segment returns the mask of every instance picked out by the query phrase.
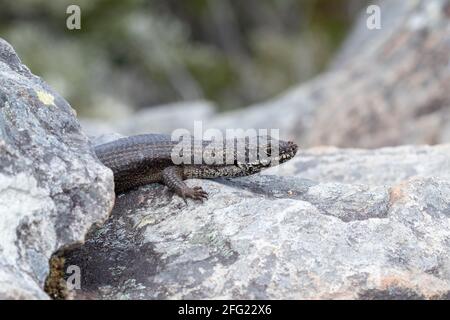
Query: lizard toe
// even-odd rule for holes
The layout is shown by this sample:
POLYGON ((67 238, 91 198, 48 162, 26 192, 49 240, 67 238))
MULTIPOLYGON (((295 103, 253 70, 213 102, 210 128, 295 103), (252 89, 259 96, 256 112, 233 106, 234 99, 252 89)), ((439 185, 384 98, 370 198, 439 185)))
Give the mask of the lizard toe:
POLYGON ((192 192, 192 196, 194 199, 204 201, 202 200, 207 199, 208 195, 201 187, 198 186, 191 188, 192 192))
POLYGON ((203 202, 203 200, 208 198, 208 194, 202 188, 197 186, 197 187, 180 189, 179 194, 183 199, 187 204, 186 198, 190 198, 195 200, 199 200, 203 202))

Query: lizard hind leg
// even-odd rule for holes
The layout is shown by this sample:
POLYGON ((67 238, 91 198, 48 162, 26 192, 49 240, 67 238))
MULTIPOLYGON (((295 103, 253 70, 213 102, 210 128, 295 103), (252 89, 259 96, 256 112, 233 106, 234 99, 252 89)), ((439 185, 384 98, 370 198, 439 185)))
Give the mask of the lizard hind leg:
POLYGON ((183 199, 187 204, 187 197, 195 200, 202 200, 207 199, 208 195, 202 188, 198 186, 191 188, 186 185, 183 181, 183 169, 175 166, 171 166, 164 169, 162 173, 162 181, 168 188, 172 190, 178 195, 183 198, 183 199))

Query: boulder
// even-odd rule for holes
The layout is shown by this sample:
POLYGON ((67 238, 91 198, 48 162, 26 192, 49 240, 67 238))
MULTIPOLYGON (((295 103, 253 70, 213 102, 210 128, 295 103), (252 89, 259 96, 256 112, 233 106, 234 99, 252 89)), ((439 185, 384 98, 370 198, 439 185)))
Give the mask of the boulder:
POLYGON ((52 254, 57 251, 83 241, 85 235, 94 223, 99 223, 106 219, 114 202, 113 181, 112 172, 98 161, 87 138, 82 132, 74 111, 67 102, 38 77, 33 75, 21 62, 11 46, 0 38, 0 295, 0 299, 45 299, 50 298, 43 289, 49 270, 49 261, 52 254))
POLYGON ((121 119, 111 120, 89 119, 82 119, 81 123, 84 131, 92 140, 96 140, 100 135, 111 134, 134 135, 148 133, 150 132, 171 134, 174 129, 182 128, 193 131, 194 121, 204 121, 211 118, 215 112, 215 106, 211 102, 205 101, 187 101, 151 107, 143 109, 128 117, 121 119))
POLYGON ((316 148, 302 151, 292 160, 261 175, 227 180, 188 180, 189 186, 200 185, 209 192, 210 198, 203 203, 189 201, 188 205, 161 185, 155 184, 143 187, 118 197, 111 216, 102 227, 91 230, 84 245, 65 254, 66 264, 79 266, 82 274, 81 289, 75 291, 75 298, 82 299, 373 299, 441 299, 450 298, 450 180, 448 169, 450 162, 450 145, 416 147, 412 146, 374 150, 346 150, 334 148, 316 148))
POLYGON ((403 1, 379 1, 381 12, 381 30, 368 30, 366 23, 369 16, 364 12, 329 70, 309 82, 300 85, 269 101, 220 115, 208 122, 208 127, 223 128, 280 128, 283 136, 293 139, 304 147, 323 145, 350 147, 375 148, 405 144, 438 144, 450 141, 450 44, 450 5, 448 1, 438 0, 403 1))
POLYGON ((128 119, 103 123, 85 121, 86 129, 93 135, 116 132, 127 135, 146 132, 160 132, 169 133, 178 127, 192 129, 193 120, 202 120, 204 128, 228 129, 239 128, 279 128, 281 137, 293 140, 303 147, 312 147, 320 145, 330 145, 342 147, 376 148, 408 144, 440 144, 450 142, 450 99, 448 93, 450 89, 450 4, 443 0, 421 0, 417 1, 386 0, 377 2, 381 11, 381 29, 368 29, 367 24, 369 14, 362 12, 352 31, 328 69, 310 81, 301 84, 274 98, 245 108, 214 115, 214 108, 208 103, 195 101, 158 107, 139 112, 128 119))

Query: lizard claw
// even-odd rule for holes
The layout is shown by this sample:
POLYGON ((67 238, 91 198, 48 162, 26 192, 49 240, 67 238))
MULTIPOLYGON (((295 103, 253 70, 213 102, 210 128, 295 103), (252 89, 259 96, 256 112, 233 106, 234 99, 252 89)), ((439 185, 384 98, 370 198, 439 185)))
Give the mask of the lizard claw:
POLYGON ((208 199, 208 193, 204 191, 201 187, 197 186, 193 188, 194 194, 195 199, 203 201, 204 199, 208 199))
POLYGON ((190 198, 195 200, 199 200, 203 202, 203 200, 208 198, 208 194, 202 188, 198 186, 191 188, 185 188, 180 191, 180 196, 182 197, 186 204, 187 204, 186 198, 190 198))

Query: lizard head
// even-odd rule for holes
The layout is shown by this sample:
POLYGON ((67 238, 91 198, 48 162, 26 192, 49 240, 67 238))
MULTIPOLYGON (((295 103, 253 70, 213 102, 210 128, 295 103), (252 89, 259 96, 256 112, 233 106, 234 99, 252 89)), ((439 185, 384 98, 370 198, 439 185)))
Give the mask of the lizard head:
MULTIPOLYGON (((266 168, 278 165, 285 162, 294 157, 298 149, 297 145, 290 141, 277 140, 268 136, 253 136, 253 137, 229 139, 224 141, 203 141, 203 148, 193 148, 188 144, 188 150, 193 150, 196 155, 202 160, 202 164, 195 164, 194 161, 184 165, 185 176, 193 178, 203 178, 234 177, 245 176, 257 173, 266 168)), ((187 157, 191 160, 195 160, 195 157, 187 157)))
POLYGON ((266 168, 278 165, 287 161, 294 157, 299 147, 291 141, 276 140, 268 136, 259 136, 255 139, 247 140, 245 142, 245 153, 237 151, 234 165, 241 169, 243 175, 246 175, 256 173, 266 168))

